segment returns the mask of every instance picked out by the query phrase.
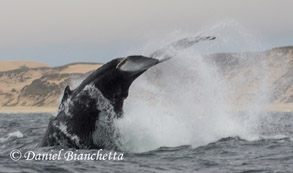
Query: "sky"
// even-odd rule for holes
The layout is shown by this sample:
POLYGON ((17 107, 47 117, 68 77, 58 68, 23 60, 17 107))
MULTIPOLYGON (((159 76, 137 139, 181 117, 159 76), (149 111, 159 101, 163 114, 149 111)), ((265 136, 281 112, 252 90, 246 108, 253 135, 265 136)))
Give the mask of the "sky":
POLYGON ((27 60, 43 62, 51 66, 55 66, 75 62, 105 62, 117 57, 127 56, 130 53, 141 54, 137 51, 139 46, 144 46, 150 40, 168 40, 171 34, 177 31, 184 33, 196 33, 200 31, 205 27, 212 26, 228 19, 235 21, 245 28, 260 39, 266 49, 276 47, 293 45, 293 0, 42 0, 0 0, 0 60, 27 60))

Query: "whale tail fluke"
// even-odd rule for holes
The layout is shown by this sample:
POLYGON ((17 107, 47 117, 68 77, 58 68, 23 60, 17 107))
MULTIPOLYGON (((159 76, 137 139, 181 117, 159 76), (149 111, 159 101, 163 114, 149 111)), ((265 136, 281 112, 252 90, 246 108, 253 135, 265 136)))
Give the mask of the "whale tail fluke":
POLYGON ((180 51, 188 48, 201 41, 210 40, 214 40, 217 38, 213 36, 208 36, 200 37, 202 36, 198 36, 196 37, 189 37, 178 40, 156 51, 151 54, 150 57, 160 59, 160 62, 162 62, 172 58, 173 57, 180 51))

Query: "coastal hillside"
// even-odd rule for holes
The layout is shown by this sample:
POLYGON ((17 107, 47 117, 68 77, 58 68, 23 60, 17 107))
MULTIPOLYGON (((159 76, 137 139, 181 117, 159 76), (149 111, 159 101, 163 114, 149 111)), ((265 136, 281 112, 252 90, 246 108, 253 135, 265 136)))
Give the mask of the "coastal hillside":
POLYGON ((15 70, 23 66, 30 68, 47 67, 49 67, 46 64, 38 62, 30 61, 8 61, 0 60, 0 72, 6 71, 15 70))
POLYGON ((230 91, 230 100, 234 106, 242 107, 244 109, 243 105, 256 104, 256 107, 261 107, 260 104, 266 104, 268 110, 277 111, 293 111, 293 46, 289 46, 285 47, 276 48, 262 52, 225 53, 213 54, 205 57, 209 63, 214 65, 222 75, 225 81, 229 84, 228 88, 230 91))
MULTIPOLYGON (((42 64, 36 65, 39 63, 24 63, 18 63, 14 66, 20 65, 18 67, 12 70, 4 71, 0 70, 0 112, 53 112, 57 109, 59 102, 59 98, 62 96, 64 88, 68 85, 73 86, 78 84, 80 79, 82 79, 89 75, 91 71, 95 70, 101 66, 101 64, 95 63, 77 63, 65 65, 64 66, 52 67, 52 68, 42 64)), ((9 61, 4 63, 9 64, 9 61)))
MULTIPOLYGON (((277 111, 293 111, 293 46, 289 47, 284 47, 276 48, 262 52, 225 53, 221 53, 209 55, 202 58, 209 64, 209 68, 215 67, 225 83, 229 84, 228 89, 230 94, 229 99, 233 104, 237 110, 244 109, 243 105, 256 104, 264 104, 268 105, 268 110, 277 111)), ((85 77, 102 65, 97 63, 77 63, 56 67, 49 67, 45 64, 34 62, 9 62, 0 61, 0 112, 52 112, 56 111, 64 89, 68 84, 73 88, 79 84, 85 77)))

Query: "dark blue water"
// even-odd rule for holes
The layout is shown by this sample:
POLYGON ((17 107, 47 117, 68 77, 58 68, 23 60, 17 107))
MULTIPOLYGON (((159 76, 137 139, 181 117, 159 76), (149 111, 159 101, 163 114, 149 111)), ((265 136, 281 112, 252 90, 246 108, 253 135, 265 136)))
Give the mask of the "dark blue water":
MULTIPOLYGON (((203 146, 195 148, 189 145, 174 147, 162 147, 149 151, 141 153, 117 152, 123 155, 123 160, 84 160, 66 161, 65 159, 57 160, 27 160, 23 158, 17 161, 10 160, 10 152, 16 148, 23 153, 30 151, 37 153, 57 153, 62 147, 54 147, 38 148, 37 146, 41 139, 47 127, 51 114, 0 114, 0 172, 98 172, 293 172, 293 113, 272 113, 263 119, 264 125, 260 124, 261 131, 262 135, 257 139, 253 140, 245 140, 236 136, 230 137, 228 136, 203 146)), ((77 151, 65 148, 63 152, 72 151, 78 154, 83 153, 93 154, 98 152, 98 150, 83 150, 77 151)), ((116 152, 114 151, 100 151, 103 153, 116 152)))

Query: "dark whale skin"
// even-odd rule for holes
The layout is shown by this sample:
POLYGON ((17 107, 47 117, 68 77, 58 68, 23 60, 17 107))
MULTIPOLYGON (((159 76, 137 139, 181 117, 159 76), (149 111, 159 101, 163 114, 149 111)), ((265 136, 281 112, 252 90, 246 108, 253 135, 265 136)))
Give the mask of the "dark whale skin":
POLYGON ((133 81, 150 67, 160 62, 156 59, 140 56, 130 56, 126 58, 117 58, 105 64, 86 78, 75 90, 71 91, 68 86, 65 88, 63 97, 59 107, 57 116, 51 119, 42 141, 39 145, 40 147, 62 145, 70 148, 87 149, 102 149, 107 148, 112 149, 116 149, 116 147, 113 143, 109 144, 103 142, 95 143, 93 139, 93 134, 97 129, 96 124, 98 123, 102 109, 106 109, 113 112, 114 118, 118 118, 122 117, 123 111, 123 105, 124 99, 127 99, 129 88, 133 81), (130 61, 135 64, 142 65, 142 68, 131 71, 124 71, 118 68, 118 64, 124 61, 130 61), (92 94, 90 90, 95 90, 98 94, 92 94), (106 108, 102 107, 106 104, 106 108))
POLYGON ((157 64, 168 60, 177 55, 179 51, 186 49, 201 41, 209 40, 213 40, 216 38, 212 36, 196 37, 189 37, 176 41, 154 52, 149 56, 152 58, 141 56, 129 56, 125 58, 117 58, 107 63, 98 69, 85 79, 77 88, 71 91, 68 85, 65 89, 63 97, 58 110, 57 116, 50 120, 48 127, 42 140, 39 145, 40 147, 60 145, 71 148, 92 149, 119 149, 115 139, 115 131, 112 127, 113 119, 122 117, 123 113, 123 103, 128 95, 129 88, 133 81, 148 69, 157 64))

